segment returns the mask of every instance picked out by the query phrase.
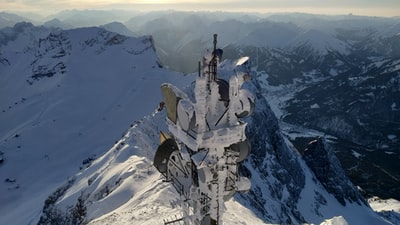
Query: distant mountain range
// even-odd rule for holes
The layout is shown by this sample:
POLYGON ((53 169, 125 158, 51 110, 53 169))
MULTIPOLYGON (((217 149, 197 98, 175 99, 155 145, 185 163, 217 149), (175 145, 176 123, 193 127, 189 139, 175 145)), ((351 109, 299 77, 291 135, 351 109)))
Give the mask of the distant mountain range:
MULTIPOLYGON (((224 48, 224 57, 232 59, 245 55, 251 56, 253 69, 263 86, 263 93, 281 121, 298 126, 298 129, 305 128, 314 129, 322 135, 330 135, 335 137, 334 150, 354 183, 363 188, 368 194, 400 199, 399 192, 400 185, 399 148, 399 104, 400 22, 399 18, 382 18, 347 15, 341 16, 329 16, 301 14, 279 14, 262 17, 256 15, 243 18, 239 15, 231 14, 218 17, 216 13, 202 13, 194 14, 188 13, 170 12, 165 14, 134 17, 125 24, 140 34, 148 33, 153 35, 159 57, 165 66, 178 71, 189 72, 196 70, 196 66, 189 62, 199 59, 204 52, 199 49, 209 48, 209 38, 212 33, 218 33, 224 48)), ((299 151, 303 151, 309 138, 292 137, 293 141, 299 151)))

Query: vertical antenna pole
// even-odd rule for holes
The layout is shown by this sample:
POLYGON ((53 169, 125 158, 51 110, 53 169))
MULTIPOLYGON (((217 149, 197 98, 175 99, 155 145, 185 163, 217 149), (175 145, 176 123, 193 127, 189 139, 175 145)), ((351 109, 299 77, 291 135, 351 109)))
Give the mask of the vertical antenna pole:
POLYGON ((217 34, 214 34, 214 41, 213 42, 214 46, 213 50, 215 51, 216 50, 217 40, 217 34))
POLYGON ((199 60, 198 65, 198 77, 201 77, 202 73, 201 75, 201 63, 199 60))
POLYGON ((217 80, 217 51, 217 34, 215 34, 213 35, 214 39, 213 44, 214 44, 213 49, 212 56, 213 54, 212 59, 210 63, 211 63, 211 71, 210 71, 212 76, 212 80, 215 81, 217 80))

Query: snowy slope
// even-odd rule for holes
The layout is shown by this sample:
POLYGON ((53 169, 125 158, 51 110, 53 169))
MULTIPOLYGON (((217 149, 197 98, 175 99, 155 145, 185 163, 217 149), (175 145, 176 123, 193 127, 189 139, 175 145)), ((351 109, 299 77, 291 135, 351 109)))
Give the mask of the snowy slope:
MULTIPOLYGON (((54 215, 53 220, 63 220, 71 216, 68 211, 76 206, 78 198, 83 198, 86 205, 86 213, 84 221, 90 224, 125 224, 129 223, 140 224, 162 224, 164 220, 179 218, 181 215, 178 195, 171 185, 162 181, 162 176, 153 168, 151 160, 157 147, 158 131, 166 127, 159 126, 164 123, 165 113, 155 113, 135 123, 126 131, 124 136, 104 155, 93 162, 92 166, 77 175, 72 179, 74 184, 57 201, 56 207, 49 205, 50 213, 47 215, 54 215), (61 212, 55 213, 59 208, 61 212)), ((386 224, 366 208, 351 204, 346 208, 337 203, 328 205, 321 204, 317 210, 322 210, 325 218, 322 224, 353 224, 386 224), (344 215, 336 219, 335 215, 344 215)), ((244 194, 227 202, 227 210, 223 220, 225 224, 271 224, 262 217, 244 194)), ((308 221, 319 221, 320 217, 309 204, 315 204, 312 199, 315 190, 321 189, 315 185, 305 187, 301 197, 305 200, 299 203, 300 209, 308 221)), ((271 215, 280 211, 279 205, 271 195, 268 204, 271 215)), ((335 201, 326 193, 321 193, 322 198, 329 196, 327 201, 331 202, 335 201)), ((312 183, 312 176, 307 177, 307 183, 312 183)), ((263 183, 261 177, 258 182, 263 183)), ((47 220, 43 219, 44 225, 47 220)))
MULTIPOLYGON (((178 195, 171 185, 162 181, 162 178, 152 165, 151 159, 154 155, 157 143, 159 129, 163 129, 164 113, 155 113, 135 123, 126 131, 124 136, 104 155, 93 162, 92 166, 75 176, 73 180, 74 185, 65 192, 58 200, 57 206, 62 211, 56 214, 57 208, 50 206, 53 211, 49 215, 56 215, 54 219, 58 218, 62 220, 71 216, 68 209, 76 207, 78 197, 85 199, 87 212, 85 221, 91 224, 125 224, 129 223, 140 224, 162 224, 164 220, 177 218, 181 215, 178 195)), ((372 212, 366 213, 364 209, 354 205, 343 207, 337 204, 326 207, 322 205, 326 219, 322 224, 352 224, 379 224, 380 219, 374 217, 372 212), (334 215, 344 215, 337 218, 334 215), (333 215, 331 220, 328 215, 333 215)), ((227 203, 227 210, 223 220, 225 224, 270 224, 270 222, 261 219, 256 210, 245 196, 238 196, 227 203)), ((313 221, 312 217, 318 217, 309 205, 313 190, 320 187, 304 187, 303 200, 301 204, 302 212, 306 219, 313 221)), ((268 203, 272 214, 274 209, 279 211, 279 206, 271 198, 268 203)), ((324 197, 330 194, 323 193, 324 197)), ((328 198, 329 202, 334 201, 328 198)))
POLYGON ((373 209, 381 215, 381 216, 394 224, 400 224, 400 201, 393 199, 388 199, 384 200, 377 197, 373 197, 373 198, 368 199, 368 202, 373 209))
POLYGON ((305 45, 313 50, 319 55, 328 55, 329 51, 333 52, 337 52, 344 55, 348 55, 350 52, 351 46, 345 42, 339 39, 333 35, 322 31, 318 30, 311 29, 303 32, 298 35, 288 44, 291 48, 297 48, 300 46, 305 45))
POLYGON ((101 26, 100 27, 112 32, 121 34, 126 36, 133 37, 137 37, 138 35, 134 33, 134 32, 130 30, 123 24, 119 22, 112 22, 101 26))
POLYGON ((266 21, 260 24, 252 25, 247 25, 250 32, 245 36, 241 36, 239 40, 231 41, 237 45, 252 46, 262 47, 277 48, 282 48, 286 46, 293 41, 294 38, 301 34, 301 29, 294 24, 284 23, 277 23, 266 21))
MULTIPOLYGON (((69 216, 68 211, 69 206, 75 207, 78 197, 85 199, 87 210, 85 222, 92 224, 125 224, 130 223, 147 225, 154 224, 162 224, 164 220, 173 219, 182 215, 180 209, 179 196, 170 183, 163 182, 160 174, 152 165, 152 159, 156 150, 160 126, 164 121, 165 113, 155 113, 135 123, 126 131, 125 136, 118 141, 108 152, 93 162, 92 166, 74 177, 74 185, 66 191, 64 195, 60 198, 56 206, 61 210, 61 220, 69 216)), ((228 224, 264 224, 264 222, 255 216, 253 212, 234 200, 228 203, 224 220, 228 224), (238 209, 241 213, 236 215, 238 209)), ((50 207, 53 213, 47 215, 56 215, 56 207, 50 207)), ((47 221, 43 219, 41 223, 47 221)))
POLYGON ((400 201, 393 199, 391 199, 383 200, 376 197, 375 197, 368 200, 369 203, 374 210, 379 212, 384 211, 391 211, 400 212, 400 201))
POLYGON ((48 29, 27 24, 20 24, 13 28, 13 38, 0 46, 0 56, 4 63, 0 64, 0 149, 5 160, 0 166, 0 202, 8 202, 0 205, 1 224, 27 224, 38 219, 44 199, 69 177, 78 172, 84 160, 89 161, 94 157, 100 155, 120 138, 122 133, 130 123, 152 112, 157 106, 161 99, 159 88, 162 83, 171 80, 185 82, 185 78, 178 74, 170 73, 159 67, 151 37, 129 38, 97 28, 85 28, 65 31, 48 29))

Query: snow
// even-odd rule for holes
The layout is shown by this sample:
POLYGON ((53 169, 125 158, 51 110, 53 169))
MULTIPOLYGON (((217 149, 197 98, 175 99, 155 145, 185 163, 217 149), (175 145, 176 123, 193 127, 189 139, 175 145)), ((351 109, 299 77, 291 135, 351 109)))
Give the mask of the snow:
MULTIPOLYGON (((65 207, 74 203, 79 195, 87 196, 87 221, 92 225, 115 224, 125 224, 129 223, 150 225, 155 224, 162 224, 164 220, 182 217, 181 200, 178 194, 169 182, 163 182, 162 177, 152 165, 152 161, 157 145, 156 141, 159 130, 158 124, 162 124, 165 117, 165 112, 159 113, 157 112, 140 120, 132 127, 127 130, 125 134, 110 150, 93 162, 91 166, 75 176, 75 185, 71 187, 59 201, 58 207, 65 207), (109 193, 103 192, 106 186, 109 193), (91 185, 86 182, 92 180, 91 185), (119 147, 123 143, 123 147, 119 147)), ((266 224, 250 210, 234 199, 226 203, 227 209, 223 219, 227 224, 253 224, 257 225, 266 224), (241 213, 236 213, 239 209, 241 213)))
POLYGON ((359 159, 359 158, 363 156, 363 155, 354 150, 352 150, 352 155, 357 158, 359 159))
POLYGON ((391 105, 392 112, 393 111, 399 110, 397 107, 397 105, 394 101, 391 105))
POLYGON ((389 155, 395 154, 395 152, 387 151, 384 152, 389 155))
POLYGON ((316 103, 315 103, 309 107, 312 109, 317 109, 321 107, 316 103))
POLYGON ((387 224, 367 206, 359 205, 356 203, 351 203, 347 201, 345 207, 339 203, 334 203, 334 196, 328 193, 324 190, 314 191, 319 189, 313 185, 319 186, 310 180, 314 179, 311 173, 306 173, 306 186, 304 187, 301 195, 302 197, 297 206, 306 220, 307 221, 318 224, 337 224, 341 225, 344 221, 349 224, 372 224, 376 225, 381 224, 387 224), (325 199, 317 203, 311 199, 321 199, 325 199), (332 218, 327 220, 321 219, 321 214, 325 218, 332 218), (326 204, 327 202, 331 202, 330 204, 326 204))
POLYGON ((248 31, 245 36, 239 36, 240 39, 237 39, 233 42, 238 45, 263 47, 280 48, 286 46, 293 38, 297 36, 299 32, 299 28, 292 24, 288 23, 275 23, 265 22, 261 28, 253 30, 248 31))
POLYGON ((333 34, 328 33, 321 30, 311 29, 306 31, 305 31, 294 38, 288 45, 294 47, 302 45, 307 45, 311 47, 315 51, 323 55, 327 55, 330 50, 334 50, 344 55, 349 54, 350 46, 349 44, 334 37, 333 34))
POLYGON ((388 199, 384 200, 377 197, 373 197, 368 200, 368 202, 373 209, 378 212, 387 211, 393 211, 399 213, 400 213, 400 201, 395 199, 388 199))
MULTIPOLYGON (((35 50, 24 54, 18 53, 35 41, 34 37, 23 36, 2 48, 2 56, 9 59, 11 66, 3 68, 0 83, 0 108, 5 110, 0 116, 0 147, 5 159, 0 172, 0 180, 11 178, 17 180, 13 184, 0 182, 0 202, 10 202, 0 205, 0 213, 4 224, 26 224, 38 219, 44 200, 69 177, 79 171, 82 161, 89 157, 100 155, 114 143, 129 124, 152 112, 161 100, 160 85, 171 79, 177 84, 187 84, 192 78, 158 68, 156 62, 157 58, 146 37, 126 39, 122 44, 105 45, 115 34, 96 28, 83 28, 65 32, 72 49, 64 58, 67 70, 66 74, 58 74, 50 78, 43 78, 30 85, 25 81, 32 72, 30 66, 35 50), (93 45, 87 45, 89 39, 93 45)), ((41 59, 43 64, 54 59, 49 55, 41 59)), ((43 38, 44 34, 40 32, 39 38, 43 38)))
POLYGON ((398 71, 400 70, 400 60, 394 60, 389 64, 386 66, 389 67, 385 69, 383 73, 389 73, 393 72, 398 71))
POLYGON ((337 76, 339 73, 336 69, 332 68, 329 70, 329 74, 332 76, 337 76))
POLYGON ((247 207, 244 206, 233 198, 233 199, 225 203, 227 209, 225 213, 223 218, 224 224, 241 225, 252 224, 256 225, 267 224, 264 222, 255 215, 254 212, 247 207))
POLYGON ((338 217, 334 217, 331 219, 326 220, 319 225, 348 225, 347 221, 341 216, 336 216, 338 217))
POLYGON ((393 141, 397 139, 397 135, 393 134, 388 134, 387 137, 389 140, 393 141))
POLYGON ((262 90, 265 90, 265 92, 261 94, 265 97, 274 113, 277 118, 282 118, 286 113, 282 110, 283 106, 282 105, 287 101, 293 98, 294 94, 294 90, 297 88, 293 85, 283 85, 275 86, 269 85, 268 80, 268 76, 269 75, 264 72, 258 72, 257 77, 262 87, 262 90))
POLYGON ((334 142, 338 139, 336 137, 329 135, 327 135, 324 133, 316 130, 310 129, 295 125, 286 123, 282 121, 281 120, 280 125, 283 134, 291 140, 295 140, 296 138, 303 137, 309 138, 311 137, 315 138, 316 137, 322 137, 322 136, 329 142, 334 142))

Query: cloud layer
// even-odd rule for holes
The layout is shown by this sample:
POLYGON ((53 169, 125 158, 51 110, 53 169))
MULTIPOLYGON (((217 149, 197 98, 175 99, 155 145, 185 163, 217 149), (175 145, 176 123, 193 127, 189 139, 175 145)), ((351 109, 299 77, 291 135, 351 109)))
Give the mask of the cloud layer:
POLYGON ((220 0, 216 1, 206 0, 132 0, 128 1, 124 0, 28 0, 0 0, 0 10, 11 11, 27 11, 45 14, 53 14, 66 9, 98 9, 159 10, 173 9, 180 10, 209 10, 232 11, 283 12, 302 12, 322 14, 346 14, 351 13, 363 15, 382 16, 400 16, 400 0, 334 0, 258 0, 220 0))

